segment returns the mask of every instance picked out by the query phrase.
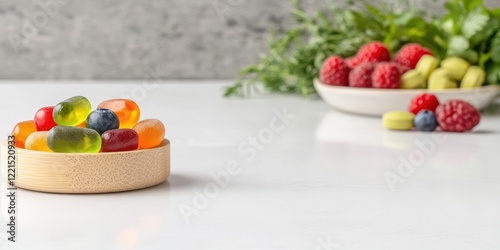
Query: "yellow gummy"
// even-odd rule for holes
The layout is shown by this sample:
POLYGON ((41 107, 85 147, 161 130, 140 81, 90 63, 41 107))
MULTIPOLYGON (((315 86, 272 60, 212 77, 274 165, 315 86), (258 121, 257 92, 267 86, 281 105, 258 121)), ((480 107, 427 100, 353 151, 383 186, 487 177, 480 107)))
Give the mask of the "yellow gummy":
POLYGON ((425 79, 426 80, 428 80, 432 72, 438 67, 439 63, 438 59, 433 56, 429 55, 425 55, 421 57, 416 66, 416 70, 420 72, 425 79))
POLYGON ((461 88, 473 88, 480 87, 484 82, 486 77, 486 73, 485 72, 481 67, 477 66, 471 66, 467 71, 464 76, 460 85, 461 88))
POLYGON ((447 70, 452 78, 455 80, 460 81, 462 80, 467 70, 470 66, 470 63, 464 59, 463 59, 459 57, 449 57, 447 58, 441 62, 441 67, 447 70))
POLYGON ((428 89, 431 90, 440 90, 449 89, 458 88, 458 85, 456 81, 446 78, 439 78, 435 79, 431 82, 430 80, 428 89))
POLYGON ((52 152, 48 146, 47 141, 47 137, 48 131, 38 131, 40 132, 35 132, 29 135, 25 143, 25 148, 29 150, 35 150, 39 151, 52 152))
POLYGON ((441 68, 437 68, 439 69, 434 70, 431 74, 428 81, 428 89, 431 90, 440 90, 453 88, 457 88, 459 86, 458 85, 455 80, 452 79, 451 75, 447 69, 441 68))
POLYGON ((438 68, 432 72, 429 78, 429 80, 432 80, 433 78, 440 77, 451 78, 451 76, 449 72, 444 68, 438 68))
POLYGON ((411 70, 402 75, 401 80, 401 88, 406 89, 410 89, 425 88, 426 84, 425 79, 419 71, 415 70, 411 70))
POLYGON ((391 111, 385 113, 382 118, 383 122, 383 126, 388 129, 395 130, 410 130, 413 128, 413 124, 415 115, 413 113, 405 111, 391 111))

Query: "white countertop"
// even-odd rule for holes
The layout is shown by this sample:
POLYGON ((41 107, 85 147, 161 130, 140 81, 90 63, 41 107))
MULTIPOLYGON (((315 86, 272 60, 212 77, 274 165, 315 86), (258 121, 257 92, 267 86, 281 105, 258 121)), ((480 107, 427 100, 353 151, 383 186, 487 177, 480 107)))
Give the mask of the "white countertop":
MULTIPOLYGON (((31 119, 37 109, 76 95, 85 95, 95 105, 106 99, 135 96, 142 109, 142 118, 157 118, 163 121, 172 144, 171 175, 167 182, 153 188, 121 193, 93 195, 67 195, 42 193, 24 190, 18 190, 18 243, 9 242, 5 233, 0 234, 0 249, 230 249, 234 250, 283 249, 337 250, 366 249, 500 249, 500 113, 484 116, 474 133, 450 134, 387 131, 382 128, 380 119, 347 115, 333 110, 321 100, 309 100, 294 96, 263 95, 247 99, 221 97, 223 86, 231 82, 170 82, 160 85, 137 82, 66 82, 6 82, 0 83, 0 132, 5 138, 17 121, 31 119), (214 173, 229 176, 228 183, 217 183, 213 177, 214 173), (251 138, 256 138, 256 148, 249 145, 251 138), (393 177, 392 186, 386 179, 387 175, 393 177), (231 175, 224 169, 232 165, 231 175)), ((5 232, 7 220, 6 184, 1 184, 1 231, 5 232)))

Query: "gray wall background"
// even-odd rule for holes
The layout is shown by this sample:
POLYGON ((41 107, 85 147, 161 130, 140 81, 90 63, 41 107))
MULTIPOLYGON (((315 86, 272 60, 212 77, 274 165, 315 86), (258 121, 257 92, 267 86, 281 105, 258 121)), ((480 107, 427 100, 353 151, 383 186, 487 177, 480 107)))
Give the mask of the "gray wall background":
MULTIPOLYGON (((270 27, 275 27, 279 30, 293 23, 289 16, 290 4, 285 0, 106 0, 0 0, 0 79, 140 79, 152 74, 164 79, 198 79, 202 78, 223 79, 233 78, 238 69, 257 60, 257 52, 265 47, 265 38, 270 27)), ((415 5, 427 6, 434 11, 438 10, 444 0, 438 2, 413 0, 415 5)), ((316 9, 325 6, 325 0, 305 0, 305 4, 308 9, 316 9)), ((500 7, 500 0, 486 0, 489 6, 500 7)))

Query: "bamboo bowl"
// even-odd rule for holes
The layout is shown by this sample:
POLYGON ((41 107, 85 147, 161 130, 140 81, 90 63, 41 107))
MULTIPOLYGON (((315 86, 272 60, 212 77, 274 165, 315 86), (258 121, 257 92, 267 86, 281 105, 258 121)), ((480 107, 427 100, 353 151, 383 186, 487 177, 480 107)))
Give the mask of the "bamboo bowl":
MULTIPOLYGON (((16 176, 15 185, 20 188, 37 191, 56 193, 105 193, 127 191, 145 188, 157 185, 165 181, 170 173, 170 141, 166 139, 156 148, 122 152, 89 154, 43 152, 23 149, 16 149, 16 176)), ((2 174, 5 181, 7 178, 7 141, 1 144, 2 164, 2 174)))

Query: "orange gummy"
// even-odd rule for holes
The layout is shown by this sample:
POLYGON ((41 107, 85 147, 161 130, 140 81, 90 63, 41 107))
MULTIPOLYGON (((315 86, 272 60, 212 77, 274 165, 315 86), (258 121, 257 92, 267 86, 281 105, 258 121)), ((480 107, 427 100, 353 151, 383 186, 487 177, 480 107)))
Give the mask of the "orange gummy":
POLYGON ((160 120, 154 119, 146 119, 136 124, 133 128, 137 133, 139 138, 139 148, 146 149, 155 147, 161 144, 164 138, 165 134, 165 128, 163 124, 160 120))
POLYGON ((119 128, 133 128, 139 120, 140 116, 140 109, 138 105, 134 101, 127 99, 110 99, 112 100, 107 100, 99 104, 97 108, 100 109, 108 109, 113 111, 117 116, 119 120, 119 128))
POLYGON ((48 152, 52 152, 48 146, 47 141, 47 135, 49 131, 38 131, 40 132, 35 132, 29 135, 25 143, 25 148, 31 150, 43 151, 48 152))
POLYGON ((25 148, 25 142, 28 136, 32 133, 36 132, 37 130, 35 124, 33 120, 29 120, 21 122, 20 123, 16 124, 12 131, 12 135, 15 136, 15 147, 20 148, 25 148))

